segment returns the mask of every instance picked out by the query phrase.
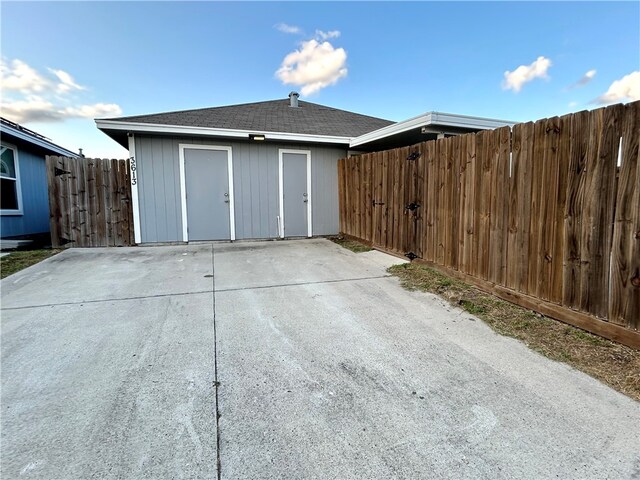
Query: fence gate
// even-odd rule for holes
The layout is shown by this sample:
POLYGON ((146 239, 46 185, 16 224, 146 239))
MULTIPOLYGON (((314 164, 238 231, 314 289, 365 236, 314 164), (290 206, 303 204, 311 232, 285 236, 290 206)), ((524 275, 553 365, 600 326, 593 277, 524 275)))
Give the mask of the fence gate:
POLYGON ((97 247, 134 245, 134 237, 130 171, 130 166, 128 160, 75 158, 51 156, 46 156, 46 162, 49 197, 51 239, 53 247, 97 247))

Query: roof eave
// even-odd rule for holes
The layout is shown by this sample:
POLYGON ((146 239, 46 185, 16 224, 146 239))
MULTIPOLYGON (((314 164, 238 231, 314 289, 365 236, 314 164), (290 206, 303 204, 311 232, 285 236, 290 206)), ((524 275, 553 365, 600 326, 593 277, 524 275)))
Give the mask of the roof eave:
POLYGON ((78 158, 79 154, 66 149, 46 140, 39 138, 5 124, 1 124, 0 129, 1 130, 11 136, 32 144, 56 154, 64 156, 78 158))
POLYGON ((159 124, 154 124, 139 122, 128 122, 113 120, 95 119, 97 129, 104 130, 119 130, 134 133, 179 134, 177 135, 198 135, 244 139, 248 140, 250 135, 264 135, 266 140, 276 140, 315 143, 340 144, 349 145, 352 137, 308 134, 283 132, 275 132, 255 130, 226 129, 222 128, 201 127, 159 124))
POLYGON ((355 147, 396 135, 418 128, 434 126, 446 128, 462 128, 472 130, 485 130, 499 128, 507 125, 512 126, 517 122, 452 114, 437 112, 428 112, 426 113, 367 133, 352 139, 349 147, 355 147))

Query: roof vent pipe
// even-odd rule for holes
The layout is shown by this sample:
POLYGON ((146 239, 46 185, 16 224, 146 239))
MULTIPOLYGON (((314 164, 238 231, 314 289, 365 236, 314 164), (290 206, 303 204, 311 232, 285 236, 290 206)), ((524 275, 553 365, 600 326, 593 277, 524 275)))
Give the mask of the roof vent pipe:
POLYGON ((292 107, 298 107, 298 99, 299 95, 297 92, 293 91, 289 93, 290 105, 292 107))

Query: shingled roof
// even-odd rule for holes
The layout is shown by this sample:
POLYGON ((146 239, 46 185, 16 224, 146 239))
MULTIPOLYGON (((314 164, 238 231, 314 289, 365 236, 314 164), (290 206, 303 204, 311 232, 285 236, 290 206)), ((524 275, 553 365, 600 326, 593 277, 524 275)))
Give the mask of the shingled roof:
POLYGON ((207 108, 105 119, 113 121, 164 125, 215 128, 234 130, 247 130, 259 132, 276 132, 347 137, 355 137, 394 123, 390 121, 304 101, 298 101, 298 107, 291 107, 289 99, 207 108))

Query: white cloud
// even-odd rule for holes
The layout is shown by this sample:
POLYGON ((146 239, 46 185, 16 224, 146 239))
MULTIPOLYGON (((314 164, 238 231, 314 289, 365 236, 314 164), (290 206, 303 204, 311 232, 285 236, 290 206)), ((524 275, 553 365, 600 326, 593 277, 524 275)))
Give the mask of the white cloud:
POLYGON ((640 100, 640 71, 635 71, 618 80, 614 81, 606 92, 595 100, 594 103, 605 104, 618 102, 627 100, 632 101, 640 100))
POLYGON ((50 68, 43 74, 39 72, 18 58, 7 63, 3 58, 0 63, 1 83, 3 91, 2 101, 0 105, 2 115, 18 123, 49 122, 62 122, 67 119, 78 118, 91 118, 120 115, 122 111, 118 105, 105 103, 84 104, 77 101, 77 95, 70 95, 87 89, 76 82, 72 75, 63 70, 50 68))
POLYGON ((97 104, 86 105, 82 105, 78 107, 68 107, 63 110, 62 113, 66 118, 86 118, 91 119, 103 117, 107 117, 120 115, 122 111, 119 105, 115 104, 95 103, 97 104))
POLYGON ((315 93, 328 86, 336 84, 341 78, 346 77, 348 70, 346 66, 347 54, 343 48, 334 48, 332 44, 326 41, 321 43, 313 39, 301 43, 301 48, 290 53, 285 58, 275 75, 286 85, 292 85, 301 86, 301 94, 308 95, 315 93))
POLYGON ((281 32, 289 34, 298 34, 302 33, 302 31, 299 27, 286 24, 287 23, 280 23, 276 25, 275 24, 275 28, 281 32))
POLYGON ((58 78, 59 82, 56 86, 56 90, 60 93, 64 94, 69 92, 73 90, 85 90, 85 87, 77 84, 71 75, 66 72, 62 70, 57 70, 49 68, 49 71, 55 75, 58 78))
POLYGON ((587 84, 592 81, 595 76, 597 72, 594 68, 591 70, 587 71, 578 81, 568 87, 570 89, 571 89, 583 86, 587 84))
POLYGON ((75 107, 64 107, 54 104, 50 101, 38 96, 29 96, 23 100, 11 100, 1 102, 1 108, 3 115, 15 122, 19 123, 48 122, 60 122, 66 119, 79 118, 83 118, 92 119, 97 117, 114 116, 120 115, 122 112, 121 108, 115 104, 110 104, 98 103, 90 105, 82 105, 75 107))
POLYGON ((3 59, 0 60, 0 84, 3 90, 17 91, 23 93, 36 93, 41 92, 50 87, 51 82, 40 74, 34 69, 21 60, 15 59, 8 63, 3 59))
POLYGON ((334 38, 338 38, 341 34, 341 32, 336 30, 332 31, 325 32, 320 30, 316 30, 315 35, 317 39, 322 40, 326 40, 334 38))
POLYGON ((522 65, 518 67, 513 71, 506 71, 504 74, 504 80, 502 86, 502 88, 506 90, 510 89, 517 93, 522 89, 523 85, 537 78, 548 78, 547 72, 552 64, 551 60, 542 56, 541 56, 529 65, 522 65))
POLYGON ((568 105, 569 107, 570 108, 574 108, 578 106, 579 104, 579 102, 575 101, 571 101, 571 103, 570 101, 568 105))

